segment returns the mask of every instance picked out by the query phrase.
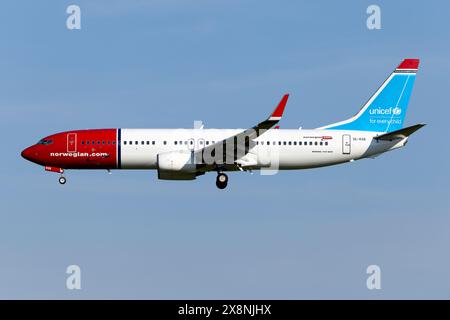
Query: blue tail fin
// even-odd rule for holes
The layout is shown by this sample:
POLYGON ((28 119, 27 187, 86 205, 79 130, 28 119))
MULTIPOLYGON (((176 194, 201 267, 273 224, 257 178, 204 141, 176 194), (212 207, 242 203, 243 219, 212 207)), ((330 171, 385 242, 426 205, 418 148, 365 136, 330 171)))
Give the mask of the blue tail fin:
POLYGON ((342 130, 357 130, 381 132, 391 132, 402 128, 412 90, 419 64, 419 59, 405 59, 395 70, 368 101, 355 116, 349 119, 319 128, 319 129, 342 130))

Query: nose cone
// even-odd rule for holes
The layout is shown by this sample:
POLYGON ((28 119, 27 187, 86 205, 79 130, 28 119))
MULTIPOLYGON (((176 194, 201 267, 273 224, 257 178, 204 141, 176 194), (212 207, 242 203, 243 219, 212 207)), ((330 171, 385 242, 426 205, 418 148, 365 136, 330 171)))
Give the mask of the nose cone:
POLYGON ((36 151, 35 150, 34 146, 32 146, 25 149, 21 152, 21 156, 26 159, 30 161, 35 162, 36 159, 38 155, 36 151))

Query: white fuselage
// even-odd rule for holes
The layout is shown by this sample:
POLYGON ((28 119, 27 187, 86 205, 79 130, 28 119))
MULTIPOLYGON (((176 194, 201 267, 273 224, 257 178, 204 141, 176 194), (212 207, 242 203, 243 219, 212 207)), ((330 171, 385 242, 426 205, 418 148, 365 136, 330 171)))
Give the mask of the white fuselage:
MULTIPOLYGON (((379 141, 372 139, 381 133, 353 130, 317 130, 289 129, 271 129, 254 140, 257 144, 252 146, 249 152, 241 161, 244 167, 255 169, 274 166, 281 170, 298 169, 304 169, 332 165, 368 157, 372 157, 381 153, 403 146, 407 139, 392 141, 379 141)), ((245 129, 121 129, 120 160, 122 169, 157 169, 157 158, 158 154, 176 151, 194 151, 242 132, 245 129)))

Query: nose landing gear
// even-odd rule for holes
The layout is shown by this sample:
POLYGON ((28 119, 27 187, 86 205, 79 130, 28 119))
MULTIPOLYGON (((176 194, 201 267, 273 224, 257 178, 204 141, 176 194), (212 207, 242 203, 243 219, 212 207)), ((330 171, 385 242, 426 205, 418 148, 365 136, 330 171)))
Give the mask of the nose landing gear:
POLYGON ((227 186, 228 180, 228 176, 226 174, 222 173, 218 173, 216 180, 216 186, 220 189, 225 189, 227 186))
POLYGON ((47 171, 58 173, 62 174, 61 175, 58 180, 61 185, 65 184, 66 183, 66 179, 63 174, 64 173, 64 169, 56 167, 46 166, 45 169, 47 171))

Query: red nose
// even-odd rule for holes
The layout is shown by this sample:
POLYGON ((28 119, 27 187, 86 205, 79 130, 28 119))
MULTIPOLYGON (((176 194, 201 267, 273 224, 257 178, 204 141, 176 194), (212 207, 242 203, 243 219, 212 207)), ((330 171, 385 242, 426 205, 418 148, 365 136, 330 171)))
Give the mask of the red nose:
POLYGON ((21 152, 21 156, 26 159, 30 161, 35 162, 38 156, 38 154, 35 149, 34 146, 32 146, 25 149, 21 152))

